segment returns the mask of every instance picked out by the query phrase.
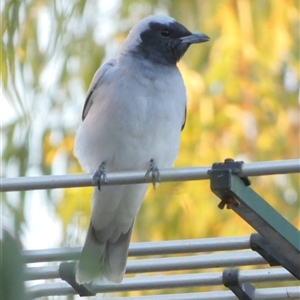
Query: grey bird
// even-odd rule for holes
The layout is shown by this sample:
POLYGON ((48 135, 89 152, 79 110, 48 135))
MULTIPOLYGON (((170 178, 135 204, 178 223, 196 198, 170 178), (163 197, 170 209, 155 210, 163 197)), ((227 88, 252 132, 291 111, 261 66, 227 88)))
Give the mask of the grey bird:
MULTIPOLYGON (((101 178, 106 172, 123 171, 152 170, 153 166, 164 168, 172 167, 179 151, 180 135, 185 124, 186 112, 186 92, 182 76, 176 65, 191 44, 209 41, 209 37, 201 33, 193 33, 169 16, 153 15, 142 20, 132 29, 115 57, 102 65, 95 74, 89 89, 82 113, 82 123, 76 135, 74 152, 84 170, 94 173, 101 178)), ((147 184, 132 184, 134 185, 102 186, 100 190, 95 186, 93 194, 91 220, 81 256, 76 269, 76 279, 78 283, 87 283, 97 278, 101 278, 119 284, 124 277, 130 240, 135 220, 148 186, 147 184)))

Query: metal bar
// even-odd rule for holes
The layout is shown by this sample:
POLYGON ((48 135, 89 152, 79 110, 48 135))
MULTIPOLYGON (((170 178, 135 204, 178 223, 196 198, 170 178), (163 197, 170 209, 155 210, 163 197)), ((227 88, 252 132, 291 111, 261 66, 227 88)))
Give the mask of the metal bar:
MULTIPOLYGON (((205 292, 193 293, 161 295, 141 296, 137 297, 109 298, 105 298, 105 300, 124 300, 128 299, 133 300, 237 300, 236 296, 232 292, 228 291, 216 291, 212 292, 205 292)), ((291 287, 281 288, 272 288, 256 289, 254 294, 256 300, 271 300, 300 299, 300 288, 296 286, 291 287)))
MULTIPOLYGON (((57 175, 33 177, 3 178, 0 179, 0 191, 4 192, 13 191, 35 190, 42 189, 49 189, 75 187, 81 187, 92 186, 94 185, 92 181, 93 174, 76 174, 74 175, 57 175)), ((291 159, 292 160, 258 162, 254 163, 247 163, 242 166, 242 171, 238 176, 256 176, 277 174, 300 173, 300 159, 291 159)), ((176 168, 160 170, 160 182, 183 181, 194 180, 209 179, 208 171, 212 168, 208 167, 176 168)), ((136 184, 137 183, 148 183, 152 182, 151 173, 146 179, 145 176, 146 171, 136 171, 132 172, 117 172, 107 173, 107 183, 102 182, 103 185, 136 184)))
POLYGON ((215 173, 211 183, 212 189, 215 194, 222 199, 231 202, 230 208, 238 214, 263 236, 268 243, 275 249, 278 254, 277 259, 281 256, 284 258, 285 264, 281 262, 280 263, 298 278, 300 278, 300 232, 254 191, 250 187, 246 186, 240 178, 234 175, 226 175, 230 173, 222 172, 224 173, 215 173))
POLYGON ((298 286, 292 286, 294 287, 274 288, 262 289, 256 290, 255 295, 255 299, 260 300, 266 300, 295 299, 300 299, 300 287, 298 286))
POLYGON ((232 237, 210 238, 183 240, 174 241, 152 242, 134 243, 130 245, 129 252, 129 256, 161 255, 170 254, 192 253, 210 251, 240 250, 249 249, 250 245, 250 238, 246 236, 244 237, 232 237))
MULTIPOLYGON (((179 240, 156 242, 150 242, 130 243, 129 256, 161 255, 170 254, 192 253, 208 251, 216 251, 235 250, 250 249, 250 239, 248 235, 244 237, 236 237, 214 238, 179 240)), ((25 263, 48 262, 56 261, 75 260, 79 259, 81 253, 82 247, 76 247, 72 248, 60 248, 37 250, 23 250, 22 253, 25 263)))
POLYGON ((241 177, 256 176, 267 175, 286 174, 293 173, 300 173, 300 159, 288 159, 290 160, 272 161, 256 162, 250 163, 246 163, 242 165, 242 170, 240 174, 238 175, 241 177))
POLYGON ((239 281, 240 283, 253 282, 258 283, 267 282, 288 281, 296 280, 296 278, 286 270, 283 268, 269 268, 265 269, 258 269, 246 271, 239 271, 239 281))
MULTIPOLYGON (((0 190, 5 192, 10 191, 32 190, 43 189, 65 188, 70 187, 86 187, 96 185, 92 182, 93 174, 77 174, 75 175, 51 175, 47 176, 31 177, 3 178, 0 183, 0 190)), ((198 168, 188 168, 166 169, 160 170, 160 182, 190 180, 209 179, 208 173, 207 173, 210 167, 200 167, 198 168)), ((115 172, 107 173, 107 182, 101 182, 102 185, 136 184, 151 183, 152 179, 150 175, 145 179, 146 169, 145 171, 115 172)))
MULTIPOLYGON (((216 273, 208 273, 190 274, 180 275, 158 276, 145 277, 125 278, 122 283, 118 285, 105 282, 94 282, 92 285, 93 290, 98 293, 113 292, 119 292, 141 290, 162 289, 171 288, 194 287, 223 285, 221 272, 216 273)), ((46 296, 61 295, 67 295, 76 294, 76 292, 67 282, 62 282, 60 283, 50 283, 37 285, 27 288, 31 298, 46 296)), ((254 271, 250 270, 239 272, 244 279, 246 278, 252 282, 266 282, 282 280, 293 280, 295 279, 290 273, 283 269, 275 270, 277 269, 270 269, 264 274, 264 278, 259 274, 257 274, 257 270, 254 271), (281 277, 277 276, 281 271, 281 277)))
POLYGON ((129 260, 128 263, 128 269, 126 267, 126 271, 128 270, 128 273, 135 273, 154 272, 165 271, 184 270, 191 269, 214 268, 232 266, 257 265, 266 264, 266 262, 261 256, 256 253, 252 251, 245 251, 241 252, 217 253, 203 255, 199 256, 177 257, 176 258, 146 259, 133 261, 129 260))
POLYGON ((77 260, 80 258, 81 250, 82 252, 82 247, 75 247, 73 248, 55 248, 51 249, 31 250, 25 250, 21 251, 25 264, 26 263, 51 262, 56 261, 77 260))
MULTIPOLYGON (((266 262, 258 253, 251 251, 235 252, 225 253, 216 253, 203 255, 168 258, 161 258, 137 260, 129 260, 127 264, 126 273, 136 273, 157 272, 164 271, 187 270, 207 268, 213 268, 252 265, 259 265, 266 264, 266 262)), ((48 266, 44 267, 29 267, 25 269, 25 280, 51 279, 60 278, 58 268, 58 266, 48 266)))

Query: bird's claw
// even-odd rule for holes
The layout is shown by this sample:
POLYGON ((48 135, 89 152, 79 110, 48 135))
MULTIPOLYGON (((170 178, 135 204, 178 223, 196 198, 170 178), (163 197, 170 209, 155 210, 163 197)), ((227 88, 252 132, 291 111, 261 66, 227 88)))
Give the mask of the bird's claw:
POLYGON ((102 162, 93 176, 92 182, 94 183, 92 184, 97 186, 99 191, 101 190, 101 182, 107 183, 108 182, 107 179, 105 167, 105 162, 102 162))
POLYGON ((159 186, 160 180, 160 174, 159 169, 156 164, 154 160, 152 159, 150 160, 150 164, 145 175, 145 182, 146 180, 150 174, 151 172, 152 178, 152 182, 154 189, 159 186))

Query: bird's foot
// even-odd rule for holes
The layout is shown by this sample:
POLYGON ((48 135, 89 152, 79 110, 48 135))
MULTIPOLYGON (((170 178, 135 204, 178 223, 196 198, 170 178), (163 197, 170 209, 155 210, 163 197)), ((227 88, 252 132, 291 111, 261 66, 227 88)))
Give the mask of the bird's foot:
POLYGON ((105 183, 109 182, 107 180, 107 179, 105 167, 106 162, 102 162, 93 176, 93 177, 92 181, 94 185, 97 185, 99 192, 101 189, 101 181, 105 183))
POLYGON ((160 174, 159 169, 156 164, 154 160, 152 158, 150 161, 150 164, 145 175, 145 180, 147 179, 151 172, 152 178, 152 182, 154 189, 158 187, 160 182, 160 174))

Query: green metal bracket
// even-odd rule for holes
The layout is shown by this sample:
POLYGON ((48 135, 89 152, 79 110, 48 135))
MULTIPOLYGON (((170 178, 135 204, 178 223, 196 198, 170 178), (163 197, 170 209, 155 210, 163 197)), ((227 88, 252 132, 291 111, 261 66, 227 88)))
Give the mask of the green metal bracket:
POLYGON ((245 185, 245 181, 233 174, 232 169, 216 168, 213 167, 210 173, 211 185, 211 189, 222 201, 219 207, 222 208, 226 205, 239 215, 261 235, 268 245, 268 251, 272 250, 271 255, 284 267, 297 278, 300 280, 300 232, 270 205, 264 199, 248 186, 245 185))

